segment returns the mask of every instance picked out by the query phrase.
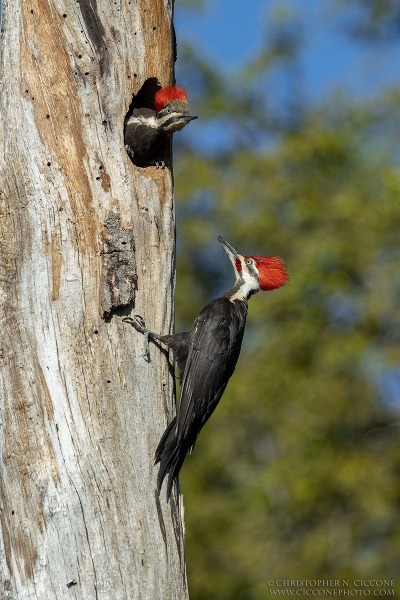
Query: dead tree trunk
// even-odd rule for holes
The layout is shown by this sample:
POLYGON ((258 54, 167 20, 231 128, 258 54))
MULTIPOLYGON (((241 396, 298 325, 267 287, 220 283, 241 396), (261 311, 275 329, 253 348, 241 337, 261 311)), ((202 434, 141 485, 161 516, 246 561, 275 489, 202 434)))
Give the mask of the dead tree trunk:
POLYGON ((0 453, 0 599, 179 600, 187 598, 180 506, 173 497, 167 506, 163 492, 158 511, 155 496, 157 469, 153 464, 154 449, 173 411, 174 386, 167 355, 152 346, 150 364, 142 356, 142 338, 120 319, 134 308, 157 333, 171 331, 174 284, 174 212, 172 179, 170 169, 138 168, 131 163, 123 144, 123 122, 132 97, 149 77, 157 77, 162 86, 173 83, 173 51, 172 0, 4 0, 0 63, 0 453))

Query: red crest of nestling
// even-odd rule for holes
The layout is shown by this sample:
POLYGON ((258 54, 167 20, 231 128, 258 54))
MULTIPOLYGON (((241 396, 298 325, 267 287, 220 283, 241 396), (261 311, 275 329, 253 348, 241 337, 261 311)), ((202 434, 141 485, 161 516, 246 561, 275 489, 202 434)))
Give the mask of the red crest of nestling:
POLYGON ((166 106, 168 102, 175 100, 183 101, 187 103, 187 94, 185 89, 174 86, 169 86, 161 89, 156 93, 154 101, 155 109, 157 113, 161 110, 166 106))
POLYGON ((285 263, 280 257, 251 256, 246 258, 252 258, 255 262, 258 269, 260 288, 264 291, 269 291, 284 286, 288 281, 288 275, 285 263))

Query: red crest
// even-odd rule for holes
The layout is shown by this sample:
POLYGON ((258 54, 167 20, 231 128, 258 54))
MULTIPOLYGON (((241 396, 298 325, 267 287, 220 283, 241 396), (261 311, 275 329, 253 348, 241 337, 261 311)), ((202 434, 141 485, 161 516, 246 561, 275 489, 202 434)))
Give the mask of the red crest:
POLYGON ((167 103, 174 100, 178 100, 182 101, 187 102, 187 94, 185 89, 174 86, 169 86, 161 89, 156 93, 154 103, 155 105, 155 109, 157 113, 165 107, 167 103))
POLYGON ((258 269, 259 275, 260 288, 264 291, 267 291, 275 289, 285 285, 288 281, 288 275, 285 263, 280 257, 249 256, 245 258, 252 258, 255 262, 258 269))

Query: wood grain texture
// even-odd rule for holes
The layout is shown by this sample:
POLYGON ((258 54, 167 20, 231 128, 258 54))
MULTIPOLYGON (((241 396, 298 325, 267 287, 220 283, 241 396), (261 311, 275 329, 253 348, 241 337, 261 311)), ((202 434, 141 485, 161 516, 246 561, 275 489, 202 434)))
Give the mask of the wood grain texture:
POLYGON ((172 8, 171 0, 128 0, 113 2, 106 0, 8 0, 4 2, 0 52, 0 469, 0 598, 7 600, 91 599, 106 600, 179 600, 187 598, 181 508, 175 497, 168 506, 162 493, 160 508, 155 499, 157 468, 153 466, 154 449, 173 411, 174 384, 167 355, 152 346, 150 364, 142 356, 143 340, 120 317, 134 307, 155 332, 171 332, 173 309, 175 246, 175 225, 172 178, 169 169, 138 169, 129 160, 123 145, 123 121, 133 95, 149 77, 157 77, 162 85, 173 83, 172 8))

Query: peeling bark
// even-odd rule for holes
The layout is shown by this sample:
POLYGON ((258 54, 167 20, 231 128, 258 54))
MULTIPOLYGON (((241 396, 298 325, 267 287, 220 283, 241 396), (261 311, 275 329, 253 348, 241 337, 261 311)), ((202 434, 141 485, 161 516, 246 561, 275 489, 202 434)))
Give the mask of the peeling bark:
POLYGON ((137 277, 133 228, 122 228, 118 214, 111 211, 108 216, 104 224, 107 233, 104 237, 103 262, 103 295, 101 304, 104 318, 110 318, 113 312, 126 308, 133 309, 135 298, 135 293, 137 282, 137 277))
POLYGON ((123 122, 132 98, 148 78, 156 77, 162 86, 173 83, 172 0, 125 0, 122 4, 100 0, 5 0, 0 45, 0 409, 0 598, 7 600, 91 599, 106 600, 187 599, 181 507, 176 497, 168 505, 163 494, 158 505, 155 496, 157 469, 153 464, 154 449, 173 411, 174 383, 166 354, 152 346, 150 364, 142 359, 142 340, 119 316, 133 308, 155 332, 170 333, 172 325, 174 281, 175 226, 172 178, 169 169, 135 168, 124 150, 123 122))

